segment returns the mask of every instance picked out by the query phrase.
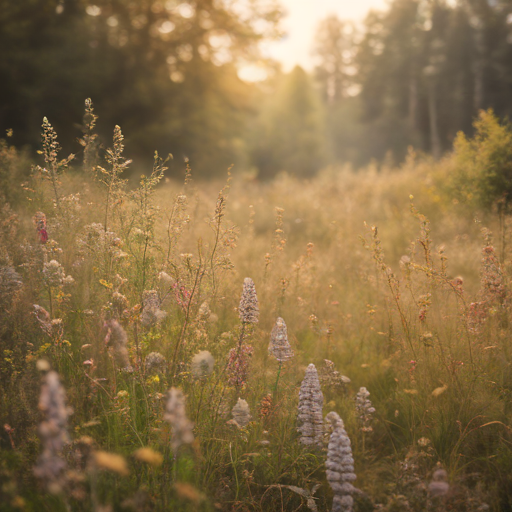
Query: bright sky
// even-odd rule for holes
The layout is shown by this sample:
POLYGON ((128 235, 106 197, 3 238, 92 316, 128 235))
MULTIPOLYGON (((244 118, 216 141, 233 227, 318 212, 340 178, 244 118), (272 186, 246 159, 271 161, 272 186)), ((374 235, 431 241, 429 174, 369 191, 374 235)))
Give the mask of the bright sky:
MULTIPOLYGON (((267 43, 262 49, 265 56, 274 58, 282 63, 284 71, 290 71, 297 63, 308 70, 312 70, 313 64, 311 54, 315 33, 319 22, 331 14, 335 14, 341 19, 350 19, 356 21, 362 21, 370 9, 385 9, 387 5, 387 0, 279 0, 287 13, 282 21, 282 27, 286 35, 279 41, 267 43)), ((254 75, 255 69, 251 71, 247 70, 248 75, 242 76, 246 73, 239 73, 243 79, 258 79, 254 75)))

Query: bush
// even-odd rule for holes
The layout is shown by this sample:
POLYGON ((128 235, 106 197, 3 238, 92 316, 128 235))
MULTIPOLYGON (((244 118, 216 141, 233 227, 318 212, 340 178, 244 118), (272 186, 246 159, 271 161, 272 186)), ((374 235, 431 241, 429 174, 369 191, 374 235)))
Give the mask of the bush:
POLYGON ((499 120, 494 114, 492 110, 487 111, 481 111, 474 124, 475 134, 473 138, 469 139, 460 131, 457 137, 454 146, 455 153, 454 158, 455 169, 450 182, 451 191, 459 201, 472 206, 489 209, 499 200, 508 207, 512 201, 512 131, 509 124, 501 124, 499 120))

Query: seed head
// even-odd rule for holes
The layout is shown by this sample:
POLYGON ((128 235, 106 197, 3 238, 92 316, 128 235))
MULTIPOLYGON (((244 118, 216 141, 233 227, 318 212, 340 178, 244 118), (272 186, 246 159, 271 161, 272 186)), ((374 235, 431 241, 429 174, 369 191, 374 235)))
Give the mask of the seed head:
POLYGON ((141 316, 141 323, 146 327, 152 327, 159 324, 165 317, 168 314, 160 309, 160 300, 158 296, 158 292, 155 290, 147 290, 143 292, 142 304, 143 302, 143 310, 141 316))
POLYGON ((279 317, 276 322, 276 323, 271 332, 271 337, 269 347, 269 354, 272 354, 279 362, 290 360, 294 355, 288 340, 287 327, 283 319, 279 317))
POLYGON ((234 420, 238 426, 242 428, 248 425, 251 419, 250 409, 248 403, 243 399, 239 398, 232 410, 232 415, 234 420))
POLYGON ((193 423, 189 421, 186 415, 185 402, 185 398, 181 390, 173 387, 168 391, 168 396, 165 413, 164 414, 164 420, 170 424, 172 429, 171 438, 171 445, 175 453, 184 444, 190 444, 194 441, 193 428, 193 423))
POLYGON ((450 487, 447 481, 448 476, 446 471, 443 469, 438 469, 433 473, 432 480, 428 486, 428 490, 430 497, 435 498, 441 497, 447 494, 450 487))
POLYGON ((197 317, 198 321, 202 322, 206 322, 210 319, 211 313, 211 311, 209 307, 208 301, 204 301, 201 305, 199 309, 197 317))
POLYGON ((262 418, 269 416, 272 411, 272 395, 273 394, 269 393, 267 395, 263 397, 260 403, 259 410, 259 417, 262 418))
POLYGON ((60 493, 66 482, 65 473, 67 465, 63 457, 62 451, 69 442, 69 438, 67 430, 68 418, 72 411, 66 406, 66 396, 58 375, 55 371, 51 371, 44 375, 38 407, 43 412, 44 418, 39 427, 39 435, 41 439, 43 450, 34 469, 35 476, 40 479, 48 490, 53 493, 60 493))
POLYGON ((43 277, 47 285, 55 287, 61 285, 65 277, 65 273, 64 269, 60 263, 55 260, 51 260, 50 262, 44 263, 43 270, 43 277))
POLYGON ((193 376, 197 379, 205 378, 211 374, 213 370, 214 364, 214 359, 212 355, 209 351, 201 351, 195 355, 192 359, 191 365, 191 369, 193 376))
POLYGON ((146 356, 145 363, 145 369, 147 374, 159 373, 163 372, 165 368, 166 361, 165 357, 161 354, 157 352, 152 352, 146 356))
POLYGON ((112 319, 104 323, 107 329, 107 333, 105 339, 105 344, 111 347, 117 365, 122 369, 131 370, 129 359, 127 343, 128 345, 128 340, 126 332, 117 320, 112 319))
POLYGON ((248 277, 244 279, 242 295, 239 306, 239 316, 242 322, 256 324, 259 320, 259 310, 258 301, 256 293, 255 285, 252 279, 248 277))

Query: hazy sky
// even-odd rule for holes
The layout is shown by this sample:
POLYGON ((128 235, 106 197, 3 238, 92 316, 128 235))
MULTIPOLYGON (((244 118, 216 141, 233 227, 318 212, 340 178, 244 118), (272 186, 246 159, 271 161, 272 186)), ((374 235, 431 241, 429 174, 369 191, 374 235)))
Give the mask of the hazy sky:
POLYGON ((371 8, 381 9, 386 8, 387 0, 280 0, 281 5, 285 8, 288 14, 283 20, 282 27, 287 34, 282 40, 267 44, 264 50, 266 54, 283 63, 283 66, 286 72, 298 64, 308 69, 312 68, 311 51, 315 32, 319 21, 334 13, 341 19, 349 19, 361 21, 371 8))

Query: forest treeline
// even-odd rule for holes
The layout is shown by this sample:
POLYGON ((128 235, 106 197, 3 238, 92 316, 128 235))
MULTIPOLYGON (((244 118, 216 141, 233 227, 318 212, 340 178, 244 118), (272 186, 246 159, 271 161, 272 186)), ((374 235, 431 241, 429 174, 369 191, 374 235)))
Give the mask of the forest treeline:
POLYGON ((284 74, 277 63, 265 62, 269 77, 261 83, 244 83, 236 73, 241 66, 261 60, 257 43, 279 36, 282 12, 277 1, 183 0, 18 0, 0 0, 0 130, 13 129, 13 144, 38 149, 42 118, 46 115, 56 129, 65 151, 79 152, 76 140, 81 137, 84 98, 92 98, 98 118, 98 131, 105 147, 110 143, 112 125, 121 125, 134 160, 133 169, 151 159, 154 150, 175 155, 174 169, 182 168, 183 159, 189 159, 196 175, 205 177, 223 174, 230 163, 268 179, 282 170, 307 177, 328 164, 349 163, 360 167, 373 159, 402 161, 409 145, 438 157, 452 146, 458 131, 472 134, 472 123, 479 110, 491 108, 503 120, 512 114, 512 0, 393 0, 385 12, 370 11, 362 27, 332 16, 320 23, 313 49, 317 67, 311 74, 299 68, 284 74))

